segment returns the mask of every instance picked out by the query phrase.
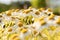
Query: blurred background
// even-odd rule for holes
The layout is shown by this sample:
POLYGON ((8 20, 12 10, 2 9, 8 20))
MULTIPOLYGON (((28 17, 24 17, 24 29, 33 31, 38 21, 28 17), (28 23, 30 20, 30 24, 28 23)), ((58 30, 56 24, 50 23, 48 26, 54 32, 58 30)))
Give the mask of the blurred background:
POLYGON ((60 13, 60 0, 0 0, 0 12, 2 12, 6 11, 10 9, 26 9, 30 7, 31 6, 35 8, 42 8, 40 7, 47 8, 51 8, 54 12, 54 13, 59 15, 60 13))

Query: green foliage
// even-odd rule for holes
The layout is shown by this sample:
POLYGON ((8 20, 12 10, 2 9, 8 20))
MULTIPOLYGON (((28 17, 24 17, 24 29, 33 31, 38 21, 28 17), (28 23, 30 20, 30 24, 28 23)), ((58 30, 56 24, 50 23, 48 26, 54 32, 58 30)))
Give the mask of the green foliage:
POLYGON ((20 8, 19 4, 20 5, 17 1, 17 3, 12 2, 14 3, 8 4, 10 5, 2 4, 0 2, 0 13, 6 11, 10 9, 15 9, 20 8))
POLYGON ((60 15, 60 7, 56 7, 58 8, 54 8, 54 14, 59 15, 60 15))
POLYGON ((37 8, 44 7, 45 8, 46 7, 46 3, 45 0, 31 0, 31 3, 33 7, 37 8))
POLYGON ((1 4, 0 2, 0 12, 2 12, 8 10, 10 7, 10 5, 1 4))

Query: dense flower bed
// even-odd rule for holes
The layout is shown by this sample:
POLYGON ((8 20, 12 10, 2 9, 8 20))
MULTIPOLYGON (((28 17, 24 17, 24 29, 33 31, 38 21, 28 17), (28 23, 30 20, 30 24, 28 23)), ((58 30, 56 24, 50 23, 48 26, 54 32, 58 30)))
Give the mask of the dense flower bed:
POLYGON ((0 13, 0 40, 60 40, 60 29, 59 31, 60 27, 60 16, 54 15, 51 9, 50 8, 46 9, 42 8, 38 9, 32 8, 31 7, 28 9, 21 9, 23 10, 15 9, 10 10, 0 13))

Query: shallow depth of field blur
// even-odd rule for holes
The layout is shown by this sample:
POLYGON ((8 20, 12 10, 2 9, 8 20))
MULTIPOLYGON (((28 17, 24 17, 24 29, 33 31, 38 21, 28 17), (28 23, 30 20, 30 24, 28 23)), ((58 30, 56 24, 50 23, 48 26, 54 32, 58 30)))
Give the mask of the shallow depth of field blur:
POLYGON ((60 14, 60 0, 0 0, 0 13, 11 9, 26 9, 30 7, 31 6, 35 8, 42 8, 40 7, 47 8, 51 8, 54 12, 56 14, 60 14))

